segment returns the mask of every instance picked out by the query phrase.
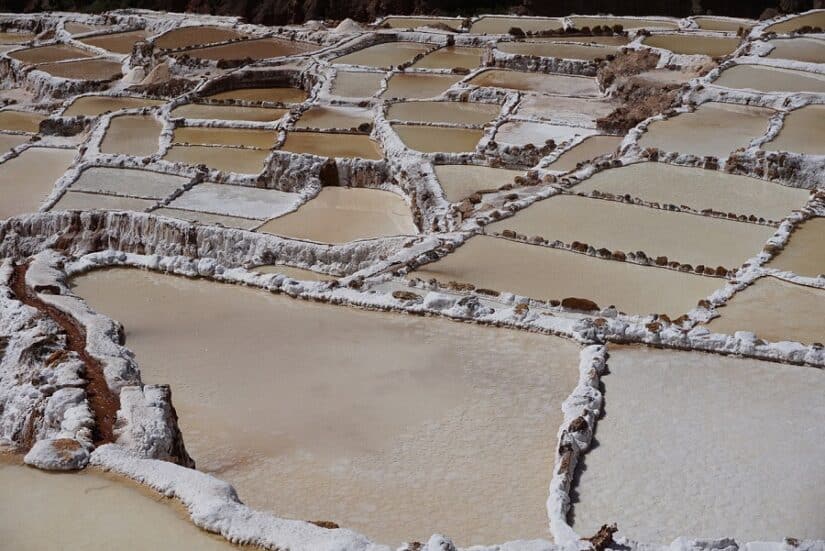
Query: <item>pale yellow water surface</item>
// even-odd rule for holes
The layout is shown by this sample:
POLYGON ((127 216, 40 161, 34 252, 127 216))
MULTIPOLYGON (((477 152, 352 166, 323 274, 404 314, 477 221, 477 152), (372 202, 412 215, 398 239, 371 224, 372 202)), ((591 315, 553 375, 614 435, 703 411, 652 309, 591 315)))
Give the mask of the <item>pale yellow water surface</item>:
POLYGON ((201 127, 190 126, 175 128, 172 142, 205 145, 225 145, 244 146, 268 149, 273 147, 277 134, 274 130, 268 130, 233 128, 201 127))
POLYGON ((592 28, 598 25, 612 27, 616 25, 621 25, 626 30, 643 28, 650 29, 678 29, 678 22, 674 20, 662 20, 650 18, 624 17, 581 16, 572 16, 570 19, 574 27, 580 29, 586 26, 592 28))
POLYGON ((765 92, 802 92, 825 93, 825 75, 790 69, 752 65, 737 65, 722 72, 720 76, 712 83, 719 86, 736 89, 747 89, 765 92))
POLYGON ((736 37, 729 37, 679 34, 658 34, 644 38, 643 43, 648 46, 665 49, 677 54, 692 55, 704 55, 712 57, 721 57, 731 54, 739 45, 740 39, 736 37))
POLYGON ((18 156, 0 164, 0 219, 35 212, 52 191, 55 183, 70 166, 75 154, 75 150, 43 148, 27 148, 18 156))
POLYGON ((426 153, 439 152, 459 153, 466 152, 473 152, 483 135, 483 130, 477 129, 446 127, 437 127, 402 124, 393 124, 392 127, 406 146, 411 149, 426 153))
POLYGON ((737 32, 740 28, 749 29, 753 27, 756 23, 754 20, 746 19, 724 18, 719 18, 707 16, 696 16, 694 18, 700 29, 714 31, 737 32))
POLYGON ((187 26, 174 29, 167 32, 155 39, 154 43, 158 48, 165 49, 181 48, 203 44, 221 42, 241 38, 245 35, 234 29, 227 27, 203 26, 187 26))
POLYGON ((437 178, 444 192, 446 199, 451 202, 457 202, 476 192, 487 191, 493 191, 506 184, 512 183, 515 177, 523 175, 525 171, 511 170, 472 165, 435 165, 434 170, 437 178))
POLYGON ((564 195, 540 201, 510 217, 487 226, 488 232, 501 232, 507 229, 532 237, 538 235, 551 241, 558 240, 568 244, 577 241, 599 248, 627 252, 643 251, 650 257, 666 256, 671 260, 694 265, 737 267, 760 251, 765 243, 776 230, 772 227, 644 207, 625 203, 564 195))
POLYGON ((460 81, 463 77, 459 75, 425 74, 418 73, 395 73, 388 82, 387 88, 381 96, 385 98, 394 98, 423 99, 438 96, 443 93, 453 85, 460 81))
POLYGON ((751 141, 767 132, 770 118, 776 112, 765 108, 711 102, 700 105, 694 112, 681 114, 662 121, 657 121, 650 125, 639 141, 640 147, 655 147, 670 152, 690 153, 699 156, 711 155, 725 157, 737 148, 747 146, 751 141))
POLYGON ((762 145, 762 150, 787 151, 815 155, 825 155, 825 105, 809 105, 792 111, 785 117, 783 125, 778 135, 772 140, 762 145))
POLYGON ((0 112, 0 130, 29 132, 34 133, 39 132, 39 123, 47 117, 38 113, 5 109, 0 112))
POLYGON ((144 30, 124 32, 92 37, 81 39, 83 43, 117 53, 122 54, 131 54, 133 47, 136 42, 145 40, 147 36, 144 30))
POLYGON ((515 42, 498 42, 495 48, 506 53, 534 56, 584 60, 604 59, 607 55, 617 53, 617 48, 600 45, 576 44, 568 44, 544 40, 530 40, 515 42))
POLYGON ((99 58, 97 59, 84 59, 80 60, 55 63, 49 63, 38 65, 37 69, 44 71, 54 76, 67 79, 80 80, 112 80, 121 76, 121 63, 107 59, 99 58))
POLYGON ((81 115, 92 117, 122 109, 130 109, 162 105, 166 101, 160 100, 156 100, 138 97, 118 96, 90 95, 76 98, 66 109, 61 115, 67 117, 81 115))
POLYGON ((462 47, 454 46, 446 46, 428 54, 411 66, 415 68, 446 69, 461 68, 472 69, 480 66, 483 48, 462 47))
POLYGON ((620 535, 653 544, 666 545, 683 534, 702 534, 708 538, 734 537, 739 541, 780 541, 790 532, 798 538, 825 538, 825 514, 821 506, 825 497, 825 424, 805 421, 825 416, 825 374, 822 370, 705 353, 610 346, 609 375, 603 378, 606 415, 598 421, 596 435, 599 444, 586 454, 573 511, 574 527, 579 533, 593 534, 606 522, 617 522, 620 535))
POLYGON ((30 136, 26 135, 12 134, 0 134, 0 157, 8 152, 7 151, 24 143, 30 139, 30 136))
POLYGON ((0 43, 5 44, 17 44, 25 42, 32 40, 35 36, 34 34, 27 32, 14 32, 0 31, 0 43))
POLYGON ((36 64, 60 61, 71 59, 94 57, 94 55, 78 48, 62 44, 45 46, 30 48, 13 52, 7 55, 12 58, 19 60, 25 63, 36 64))
POLYGON ((432 532, 446 533, 460 545, 528 538, 549 538, 545 503, 563 402, 578 380, 579 349, 575 343, 544 335, 501 330, 438 319, 372 312, 295 300, 252 289, 138 271, 112 270, 93 273, 77 278, 75 291, 89 301, 93 308, 124 322, 127 346, 135 351, 145 381, 170 383, 187 447, 201 468, 233 483, 245 503, 289 518, 330 520, 386 543, 426 540, 432 532))
POLYGON ((271 151, 262 149, 243 149, 226 147, 190 146, 175 145, 169 148, 163 158, 170 161, 178 161, 193 165, 203 164, 213 169, 238 173, 257 174, 263 170, 264 162, 271 151))
POLYGON ((775 47, 766 57, 772 58, 789 59, 806 62, 817 63, 825 63, 825 40, 812 38, 802 38, 778 39, 769 41, 769 44, 775 47))
POLYGON ((599 95, 598 85, 594 78, 578 76, 548 73, 531 73, 498 69, 490 69, 480 73, 467 82, 471 84, 486 87, 493 87, 550 94, 556 94, 583 97, 594 97, 599 95))
POLYGON ((281 109, 227 105, 193 104, 186 104, 175 108, 171 112, 171 116, 195 119, 230 120, 239 120, 263 122, 271 122, 279 119, 289 111, 286 109, 281 109))
POLYGON ((302 132, 294 131, 288 133, 285 142, 279 150, 297 153, 305 153, 329 157, 355 157, 372 160, 378 160, 383 159, 383 154, 379 146, 366 135, 313 132, 302 132))
POLYGON ((384 19, 383 23, 387 24, 391 28, 405 29, 431 26, 436 24, 447 26, 456 31, 461 28, 463 19, 459 18, 435 17, 413 17, 391 16, 384 19))
POLYGON ((640 314, 663 313, 676 317, 693 309, 699 300, 705 298, 724 285, 724 280, 669 270, 601 259, 566 251, 481 235, 473 238, 452 253, 438 261, 421 267, 409 276, 428 280, 432 277, 445 284, 454 281, 473 284, 477 287, 511 292, 542 300, 561 300, 568 297, 586 298, 594 301, 602 308, 613 304, 621 311, 640 314))
POLYGON ((587 138, 571 149, 567 151, 546 168, 553 170, 568 171, 575 169, 579 163, 590 161, 601 156, 613 154, 617 152, 618 148, 622 142, 623 138, 618 136, 613 136, 595 135, 587 138))
POLYGON ((68 190, 61 198, 50 210, 54 211, 67 210, 118 210, 142 212, 156 204, 158 200, 153 200, 95 193, 88 193, 68 190))
POLYGON ((489 123, 499 114, 501 107, 497 104, 476 103, 447 101, 434 101, 430 102, 401 102, 392 104, 387 111, 387 119, 393 120, 423 122, 439 122, 470 125, 483 125, 489 123))
POLYGON ((139 156, 152 155, 159 149, 159 139, 162 128, 161 122, 151 116, 133 115, 125 115, 112 118, 100 146, 100 151, 104 153, 122 153, 139 156))
POLYGON ((483 16, 471 25, 470 32, 474 34, 507 34, 512 27, 517 27, 526 32, 530 31, 535 32, 546 30, 554 30, 562 28, 562 19, 554 18, 526 17, 483 16))
POLYGON ((324 187, 317 196, 301 206, 295 211, 269 221, 259 228, 261 232, 326 243, 342 243, 362 239, 400 235, 410 235, 418 233, 409 207, 401 197, 391 192, 381 190, 360 188, 324 187))
POLYGON ((378 73, 347 71, 337 70, 330 94, 341 97, 369 97, 374 95, 379 88, 384 77, 384 73, 378 73))
POLYGON ((789 33, 805 26, 818 27, 822 28, 825 27, 825 9, 806 14, 790 18, 785 21, 773 24, 767 27, 764 32, 773 32, 779 34, 789 33))
POLYGON ((333 63, 388 68, 402 64, 411 60, 417 55, 425 53, 432 49, 432 46, 424 44, 411 42, 389 42, 371 46, 337 58, 333 59, 333 63))
POLYGON ((768 263, 768 267, 786 271, 790 271, 802 276, 815 277, 821 274, 825 274, 825 218, 812 218, 799 225, 793 233, 789 242, 781 252, 768 263))
POLYGON ((365 123, 372 123, 374 118, 371 109, 367 108, 315 105, 302 114, 300 118, 296 124, 296 128, 344 129, 349 129, 356 128, 365 123))
POLYGON ((263 38, 252 40, 245 40, 222 45, 186 50, 180 53, 197 59, 218 60, 237 60, 248 59, 258 60, 306 53, 318 46, 303 42, 292 41, 275 38, 263 38))
POLYGON ((727 213, 754 215, 772 220, 782 220, 795 209, 801 208, 809 198, 809 190, 788 187, 755 178, 699 168, 679 166, 653 162, 636 164, 602 171, 574 187, 572 191, 588 193, 594 190, 619 195, 628 195, 663 204, 685 205, 697 210, 710 209, 727 213))
POLYGON ((307 99, 308 95, 303 89, 287 87, 253 87, 230 90, 213 94, 207 97, 217 100, 231 100, 253 102, 296 103, 300 103, 307 99))
POLYGON ((171 542, 177 549, 196 549, 205 551, 239 549, 221 537, 207 533, 194 525, 182 505, 128 479, 90 468, 78 473, 54 474, 28 467, 10 456, 0 456, 0 531, 3 535, 3 547, 17 551, 69 550, 76 551, 140 550, 169 548, 171 542))

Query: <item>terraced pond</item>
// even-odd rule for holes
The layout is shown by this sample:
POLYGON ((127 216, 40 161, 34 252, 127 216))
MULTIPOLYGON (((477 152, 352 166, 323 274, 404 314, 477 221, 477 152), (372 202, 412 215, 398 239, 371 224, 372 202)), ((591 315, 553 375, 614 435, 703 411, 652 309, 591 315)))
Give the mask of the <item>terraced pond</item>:
POLYGON ((736 89, 744 89, 765 92, 802 92, 825 93, 825 75, 790 69, 749 65, 737 65, 722 72, 720 76, 712 83, 718 86, 736 89))
POLYGON ((696 35, 672 34, 657 34, 645 38, 642 44, 653 47, 668 50, 676 54, 693 55, 704 55, 712 57, 721 57, 731 54, 739 45, 741 39, 734 37, 727 37, 696 35))
POLYGON ((445 102, 401 102, 392 104, 387 111, 387 119, 392 120, 415 122, 438 122, 468 125, 484 125, 491 121, 498 115, 501 108, 498 104, 494 104, 459 102, 445 102))
POLYGON ((103 114, 123 109, 134 109, 146 107, 153 107, 161 105, 166 102, 160 100, 156 100, 140 97, 95 95, 79 96, 70 103, 68 107, 63 111, 62 116, 66 117, 79 115, 93 117, 103 114))
POLYGON ((475 85, 549 94, 556 94, 583 97, 595 97, 599 95, 598 86, 594 78, 557 74, 530 73, 497 69, 492 69, 481 72, 467 82, 475 85))
POLYGON ((799 225, 792 234, 789 242, 781 252, 768 263, 768 267, 791 272, 801 276, 814 277, 825 273, 825 218, 812 218, 799 225))
POLYGON ((76 154, 75 150, 33 147, 26 150, 18 156, 0 165, 0 220, 27 213, 36 212, 51 192, 55 183, 70 166, 76 154))
POLYGON ((410 61, 417 56, 429 52, 433 47, 424 44, 409 42, 389 42, 374 45, 334 59, 333 62, 339 64, 359 65, 371 67, 390 68, 410 61))
POLYGON ((162 124, 152 116, 130 115, 113 117, 110 122, 100 146, 101 153, 126 154, 140 156, 152 155, 158 150, 160 134, 162 130, 162 124))
POLYGON ((482 130, 478 129, 447 127, 439 127, 405 124, 393 124, 392 127, 405 146, 413 150, 425 153, 445 152, 452 153, 464 153, 474 151, 483 134, 482 130))
POLYGON ((763 150, 786 151, 814 155, 820 155, 825 154, 825 116, 825 105, 810 105, 792 111, 786 115, 780 133, 774 138, 761 146, 763 150))
POLYGON ((383 160, 383 154, 378 145, 367 136, 358 134, 347 134, 312 132, 296 132, 289 132, 285 142, 279 150, 294 153, 303 153, 327 157, 354 157, 371 160, 383 160))
POLYGON ((465 165, 435 165, 434 171, 448 201, 457 202, 475 193, 486 191, 494 191, 506 184, 512 183, 515 177, 524 175, 524 171, 493 168, 485 166, 465 165))

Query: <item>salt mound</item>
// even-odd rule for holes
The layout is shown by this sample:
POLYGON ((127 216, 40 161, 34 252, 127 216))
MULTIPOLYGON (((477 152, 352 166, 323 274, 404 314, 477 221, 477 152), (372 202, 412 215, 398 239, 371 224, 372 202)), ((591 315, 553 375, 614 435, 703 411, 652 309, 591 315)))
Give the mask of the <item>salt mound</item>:
POLYGON ((141 85, 149 85, 160 84, 168 81, 171 77, 169 65, 166 61, 155 66, 141 82, 141 85))
POLYGON ((337 26, 331 31, 335 33, 348 34, 355 33, 363 31, 363 27, 361 25, 350 18, 346 18, 337 26))

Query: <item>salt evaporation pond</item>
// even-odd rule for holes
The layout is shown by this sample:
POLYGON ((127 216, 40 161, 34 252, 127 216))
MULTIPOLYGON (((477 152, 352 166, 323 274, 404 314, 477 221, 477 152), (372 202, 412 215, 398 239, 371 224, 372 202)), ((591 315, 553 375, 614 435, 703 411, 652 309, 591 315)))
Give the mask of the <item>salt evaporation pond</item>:
POLYGON ((90 58, 94 55, 73 46, 58 44, 59 45, 43 46, 29 48, 9 53, 9 57, 28 64, 39 64, 81 58, 90 58))
POLYGON ((765 32, 771 32, 779 34, 783 34, 792 32, 805 26, 825 28, 825 10, 820 10, 809 13, 792 17, 784 21, 772 24, 765 29, 765 32))
POLYGON ((825 326, 822 322, 822 312, 825 307, 825 290, 791 283, 771 277, 763 277, 747 288, 735 294, 719 312, 721 316, 712 320, 707 327, 714 332, 732 334, 738 331, 749 331, 754 333, 760 338, 770 342, 787 341, 798 341, 808 344, 825 343, 825 326))
POLYGON ((471 125, 483 125, 489 123, 499 114, 501 107, 497 104, 444 101, 435 101, 431 102, 402 102, 391 104, 387 112, 387 120, 426 122, 438 122, 471 125))
POLYGON ((39 131, 39 123, 47 117, 38 113, 5 109, 0 112, 0 130, 13 131, 17 131, 35 133, 39 131))
POLYGON ((176 548, 196 549, 205 551, 239 549, 222 538, 195 527, 182 505, 128 479, 90 468, 78 473, 55 474, 24 466, 13 456, 0 456, 0 531, 3 535, 3 546, 18 551, 41 551, 45 549, 70 549, 74 551, 103 551, 113 549, 134 551, 167 548, 173 541, 176 548))
POLYGON ((524 175, 524 171, 512 170, 472 165, 435 165, 434 170, 437 178, 444 192, 445 198, 451 202, 458 202, 475 193, 486 191, 495 191, 503 185, 513 183, 515 177, 524 175))
POLYGON ((561 300, 568 297, 588 298, 603 308, 614 304, 620 311, 640 314, 665 313, 674 318, 693 309, 699 300, 705 298, 724 285, 724 280, 670 270, 596 258, 563 250, 517 242, 489 236, 481 235, 471 239, 452 253, 436 262, 422 266, 408 276, 427 280, 434 278, 444 284, 454 281, 473 284, 477 287, 510 292, 542 300, 561 300))
POLYGON ((712 57, 721 57, 731 54, 739 45, 740 39, 736 37, 708 36, 702 35, 675 34, 658 34, 645 37, 642 43, 647 46, 665 49, 677 54, 692 55, 704 55, 712 57))
POLYGON ((77 80, 107 81, 121 77, 121 63, 105 59, 99 58, 97 59, 85 59, 73 61, 39 64, 36 69, 44 71, 53 76, 66 79, 77 80))
POLYGON ((564 123, 575 126, 595 128, 597 119, 608 115, 616 108, 613 104, 602 99, 553 96, 549 96, 534 94, 528 94, 523 97, 517 109, 517 115, 549 120, 559 123, 564 123))
POLYGON ((470 33, 479 34, 508 34, 510 28, 517 27, 525 32, 538 32, 548 30, 557 30, 562 28, 562 21, 558 18, 522 17, 490 16, 483 16, 473 22, 470 28, 470 33))
POLYGON ((259 228, 261 232, 325 243, 343 243, 361 239, 400 235, 412 235, 418 233, 409 207, 401 196, 394 193, 376 189, 333 187, 324 187, 318 195, 301 206, 295 211, 270 221, 259 228))
POLYGON ((792 111, 786 115, 783 125, 778 135, 772 140, 762 145, 762 149, 768 150, 793 152, 814 155, 825 155, 825 105, 809 105, 792 111))
POLYGON ((350 129, 357 128, 364 124, 372 124, 374 117, 371 109, 367 108, 318 105, 314 105, 302 114, 294 127, 299 128, 338 129, 350 129))
POLYGON ((273 147, 277 135, 275 131, 271 130, 232 128, 206 127, 187 126, 174 129, 173 142, 178 143, 183 143, 205 145, 219 145, 242 146, 261 148, 269 148, 273 147))
POLYGON ((791 272, 802 276, 815 277, 825 273, 825 218, 813 218, 807 220, 798 226, 792 234, 789 242, 779 254, 768 263, 768 267, 791 272))
POLYGON ((624 30, 631 30, 643 28, 648 29, 678 29, 678 23, 674 20, 647 18, 625 17, 580 16, 573 16, 569 18, 575 28, 580 29, 584 27, 606 26, 611 27, 618 25, 624 28, 624 30))
POLYGON ((371 312, 298 301, 247 288, 124 269, 95 272, 76 279, 76 291, 96 309, 124 323, 127 345, 136 353, 144 381, 170 383, 187 448, 202 469, 234 484, 245 503, 290 518, 331 520, 382 542, 421 541, 435 531, 448 534, 461 545, 526 538, 549 538, 545 505, 561 412, 559 407, 578 381, 578 348, 574 343, 547 336, 409 316, 371 312))
POLYGON ((145 156, 154 154, 159 149, 159 139, 162 128, 161 122, 151 116, 132 115, 112 117, 99 148, 102 153, 121 154, 126 154, 138 156, 145 156))
POLYGON ((653 122, 639 140, 640 148, 653 147, 670 152, 688 153, 699 156, 726 156, 737 148, 746 146, 754 139, 767 133, 770 118, 775 112, 769 109, 750 106, 709 102, 698 106, 694 112, 683 113, 665 120, 653 122))
POLYGON ((338 64, 358 65, 371 67, 390 68, 410 61, 418 55, 426 53, 433 48, 429 45, 412 42, 389 42, 374 45, 334 59, 332 62, 338 64))
POLYGON ((767 43, 775 47, 766 57, 772 58, 798 60, 796 61, 815 63, 825 63, 825 40, 810 38, 801 38, 779 39, 771 40, 767 43))
POLYGON ((500 143, 519 146, 525 146, 529 144, 540 146, 552 141, 558 144, 570 141, 582 135, 590 134, 594 131, 563 125, 553 125, 539 122, 521 121, 509 121, 499 126, 495 135, 495 140, 500 143))
POLYGON ((463 19, 459 18, 435 17, 417 17, 395 16, 388 16, 381 22, 387 25, 391 28, 402 29, 425 27, 436 25, 444 25, 454 30, 458 30, 461 28, 463 19))
POLYGON ((69 210, 102 210, 131 211, 142 212, 156 205, 158 200, 153 200, 130 197, 81 192, 68 190, 50 210, 54 211, 69 210))
POLYGON ((91 37, 82 39, 81 42, 96 47, 102 48, 115 53, 124 54, 131 54, 133 47, 136 42, 145 40, 147 36, 144 31, 130 31, 91 37))
POLYGON ((663 163, 647 162, 602 171, 572 188, 575 193, 605 192, 618 196, 628 195, 664 205, 669 204, 691 207, 696 210, 711 209, 725 213, 732 212, 736 214, 754 215, 777 221, 786 217, 795 209, 801 208, 809 198, 809 190, 788 187, 755 178, 699 168, 678 166, 663 163))
POLYGON ((259 60, 306 53, 316 47, 312 44, 275 38, 261 38, 263 39, 245 40, 221 45, 185 50, 179 54, 199 59, 218 61, 223 60, 237 60, 248 59, 259 60))
POLYGON ((336 276, 301 268, 279 264, 277 265, 262 265, 251 268, 251 271, 267 274, 281 274, 292 279, 306 281, 327 281, 337 279, 336 276))
POLYGON ((706 16, 696 16, 692 18, 702 30, 730 32, 737 32, 740 28, 747 30, 753 27, 756 22, 752 20, 748 19, 725 18, 706 16))
POLYGON ((205 44, 221 42, 240 39, 247 36, 232 28, 228 27, 206 26, 184 26, 169 31, 158 37, 154 40, 154 44, 159 48, 164 49, 175 49, 205 44))
POLYGON ((599 445, 587 452, 576 489, 578 499, 573 508, 574 528, 581 534, 594 534, 603 524, 617 522, 622 536, 653 544, 665 544, 684 534, 701 534, 706 538, 734 537, 739 541, 781 541, 790 533, 801 539, 825 538, 825 518, 822 506, 825 495, 825 425, 814 421, 825 417, 825 402, 822 391, 825 375, 821 370, 704 353, 634 347, 610 347, 609 375, 603 378, 606 414, 597 423, 595 438, 599 445))
POLYGON ((594 78, 579 76, 550 73, 531 73, 498 69, 489 69, 478 74, 468 81, 469 84, 485 87, 493 87, 523 91, 584 97, 595 97, 599 95, 598 84, 594 78))
POLYGON ((0 219, 36 212, 52 191, 55 183, 71 165, 75 155, 75 150, 32 147, 27 149, 18 156, 0 164, 0 219))
POLYGON ((615 136, 595 135, 587 138, 569 150, 565 152, 546 167, 551 170, 566 171, 574 170, 581 163, 588 162, 605 155, 615 154, 624 139, 621 137, 615 136))
POLYGON ((169 203, 169 208, 173 208, 264 221, 262 220, 281 215, 292 208, 300 200, 298 195, 277 190, 225 184, 216 184, 207 182, 196 185, 169 203))
POLYGON ((163 105, 166 101, 137 97, 96 95, 79 96, 72 101, 62 114, 63 117, 68 117, 81 115, 90 117, 94 117, 106 113, 124 109, 133 109, 163 105))
POLYGON ((74 36, 87 33, 107 30, 111 29, 111 25, 99 24, 91 24, 75 22, 64 22, 64 29, 69 33, 74 36))
POLYGON ((291 104, 304 102, 308 97, 307 92, 299 88, 287 87, 252 87, 229 90, 212 94, 206 97, 215 100, 224 100, 239 101, 259 103, 267 102, 291 104))
POLYGON ((78 191, 143 198, 162 199, 170 195, 185 185, 190 180, 184 177, 143 170, 119 168, 97 167, 92 167, 83 171, 79 177, 71 186, 71 190, 78 191))
POLYGON ((194 223, 209 225, 216 225, 238 229, 251 230, 261 225, 261 221, 257 219, 249 219, 195 211, 190 211, 172 208, 162 208, 152 211, 153 215, 170 217, 194 223))
POLYGON ((36 36, 32 33, 26 32, 14 32, 0 31, 0 44, 18 44, 32 40, 36 36))
POLYGON ((335 76, 330 93, 334 96, 364 98, 373 96, 378 90, 385 75, 384 73, 373 73, 365 72, 345 71, 337 70, 335 76))
POLYGON ((265 149, 260 149, 202 146, 188 146, 176 145, 169 148, 163 158, 170 161, 182 162, 194 166, 203 164, 213 169, 238 173, 253 174, 259 173, 263 170, 264 162, 271 152, 265 149))
POLYGON ((439 127, 404 124, 391 124, 392 127, 407 148, 426 153, 442 152, 453 153, 473 152, 483 135, 483 131, 479 129, 447 127, 439 127))
POLYGON ((535 203, 512 216, 486 226, 488 232, 501 232, 511 230, 529 237, 540 236, 551 241, 558 240, 569 244, 576 241, 600 248, 627 253, 641 250, 651 257, 666 256, 671 261, 712 267, 721 266, 728 268, 737 267, 760 251, 765 243, 776 232, 773 227, 656 209, 619 202, 567 195, 559 195, 535 203))
POLYGON ((180 117, 192 119, 233 120, 239 120, 263 122, 271 122, 279 119, 289 112, 287 109, 277 109, 261 107, 255 107, 228 105, 196 104, 184 104, 172 110, 170 114, 173 117, 180 117))
POLYGON ((30 136, 26 135, 12 134, 0 134, 0 156, 4 155, 11 149, 29 141, 30 136))
POLYGON ((450 87, 460 81, 463 77, 455 75, 449 75, 414 73, 396 73, 389 79, 387 88, 381 96, 385 98, 423 99, 438 96, 445 92, 450 87))
POLYGON ((606 56, 617 52, 616 48, 599 45, 577 44, 569 44, 544 40, 528 40, 530 41, 502 42, 497 43, 496 48, 502 52, 506 53, 530 56, 551 57, 556 58, 586 60, 605 59, 606 56))
POLYGON ((723 71, 719 77, 712 84, 733 89, 745 89, 763 92, 785 92, 796 93, 800 92, 825 93, 825 75, 790 69, 753 65, 737 65, 723 71))
POLYGON ((351 157, 372 160, 383 160, 383 154, 379 146, 366 135, 352 134, 343 134, 323 132, 303 132, 294 131, 288 133, 285 141, 279 150, 294 153, 303 153, 327 157, 347 158, 351 157))
POLYGON ((481 57, 484 50, 481 48, 450 46, 446 46, 428 54, 411 66, 415 68, 438 69, 447 69, 460 68, 473 69, 479 66, 481 62, 481 57))

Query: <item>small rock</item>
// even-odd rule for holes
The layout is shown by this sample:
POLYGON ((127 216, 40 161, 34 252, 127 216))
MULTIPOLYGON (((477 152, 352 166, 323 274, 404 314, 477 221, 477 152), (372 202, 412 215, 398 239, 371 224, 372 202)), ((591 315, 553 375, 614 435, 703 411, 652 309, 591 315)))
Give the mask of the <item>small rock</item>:
POLYGON ((37 441, 24 458, 25 463, 43 470, 60 471, 82 470, 88 463, 90 454, 78 441, 68 438, 56 438, 37 441))

